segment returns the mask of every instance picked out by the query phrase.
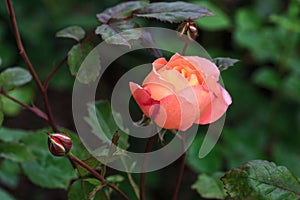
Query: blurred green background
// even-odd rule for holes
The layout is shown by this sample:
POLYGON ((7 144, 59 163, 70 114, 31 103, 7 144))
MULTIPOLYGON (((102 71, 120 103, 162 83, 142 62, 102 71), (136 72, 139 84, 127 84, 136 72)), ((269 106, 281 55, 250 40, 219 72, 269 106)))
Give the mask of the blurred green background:
MULTIPOLYGON (((210 53, 211 57, 231 57, 241 60, 237 65, 221 73, 226 88, 232 96, 233 103, 228 109, 225 127, 218 143, 208 156, 200 160, 197 156, 198 151, 204 137, 200 132, 189 151, 186 170, 180 195, 180 199, 200 199, 196 191, 191 189, 191 185, 196 181, 198 174, 205 173, 209 175, 236 167, 247 161, 257 159, 265 159, 287 167, 298 177, 300 177, 300 40, 300 0, 290 0, 286 1, 274 0, 254 0, 250 1, 240 0, 223 0, 203 1, 199 0, 190 2, 206 6, 218 16, 199 19, 196 22, 199 27, 199 43, 210 53)), ((89 32, 93 32, 98 23, 95 16, 106 8, 121 2, 116 0, 106 1, 60 0, 29 0, 25 1, 13 0, 17 19, 25 47, 39 75, 44 79, 54 66, 63 58, 74 43, 73 41, 55 38, 55 33, 61 29, 71 25, 79 25, 89 32)), ((71 91, 74 79, 70 74, 66 65, 55 76, 50 86, 50 98, 54 112, 60 125, 74 130, 71 112, 71 91)), ((0 186, 18 199, 67 199, 66 191, 44 189, 34 185, 23 175, 18 176, 16 184, 8 184, 3 173, 5 168, 3 162, 0 166, 0 186)), ((26 67, 23 61, 19 55, 3 0, 0 5, 0 57, 2 61, 1 69, 15 65, 26 67)), ((147 183, 149 199, 168 199, 172 191, 171 182, 175 181, 179 166, 177 162, 172 165, 157 172, 149 173, 147 183)), ((4 108, 6 115, 4 126, 15 128, 30 129, 35 129, 43 127, 44 123, 31 114, 8 101, 4 101, 4 108)), ((41 98, 33 84, 14 91, 12 95, 29 103, 41 104, 41 98)), ((152 20, 144 20, 145 26, 152 26, 169 27, 176 30, 177 25, 166 24, 152 20)))

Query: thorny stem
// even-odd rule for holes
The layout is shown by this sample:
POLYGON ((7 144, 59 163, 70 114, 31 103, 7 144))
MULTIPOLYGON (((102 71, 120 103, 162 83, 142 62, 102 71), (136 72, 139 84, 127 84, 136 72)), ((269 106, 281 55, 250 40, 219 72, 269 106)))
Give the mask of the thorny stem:
MULTIPOLYGON (((140 179, 140 200, 146 200, 146 193, 145 189, 146 183, 146 172, 142 173, 141 172, 140 179)), ((145 152, 145 153, 148 153, 152 149, 153 143, 155 136, 151 136, 153 137, 150 137, 147 141, 145 152)), ((142 165, 143 169, 142 170, 144 171, 147 164, 147 154, 145 154, 144 160, 143 163, 143 167, 142 165)))
POLYGON ((45 106, 46 112, 48 116, 48 122, 49 124, 55 132, 58 132, 58 129, 53 117, 51 109, 49 104, 47 92, 46 88, 44 87, 37 74, 29 58, 28 57, 23 45, 19 32, 14 11, 11 0, 6 0, 6 2, 7 8, 12 25, 18 47, 20 51, 20 53, 24 60, 33 78, 41 92, 42 93, 45 106))
POLYGON ((83 167, 93 174, 96 178, 102 182, 103 184, 108 186, 117 192, 123 199, 128 200, 130 200, 129 199, 126 194, 125 194, 115 185, 109 182, 102 176, 96 171, 84 162, 80 160, 80 159, 75 156, 71 154, 68 155, 69 158, 83 167))
POLYGON ((14 102, 29 110, 34 113, 38 116, 42 118, 47 121, 48 121, 48 118, 46 114, 37 108, 35 108, 18 100, 4 92, 5 91, 0 90, 0 94, 14 102))
MULTIPOLYGON (((45 85, 43 85, 35 71, 29 58, 28 57, 23 45, 19 32, 17 25, 16 19, 11 0, 6 0, 7 8, 12 25, 16 40, 20 53, 24 60, 33 78, 41 92, 43 96, 43 100, 44 102, 47 115, 47 120, 49 124, 55 132, 59 132, 56 124, 54 121, 48 98, 47 89, 49 82, 54 74, 64 63, 68 59, 65 57, 58 65, 49 75, 45 82, 45 85)), ((68 157, 72 162, 70 163, 76 162, 77 163, 89 171, 98 179, 104 184, 108 186, 120 194, 121 197, 126 200, 130 200, 118 187, 111 183, 107 181, 97 172, 92 168, 75 156, 70 153, 68 157)), ((5 96, 11 100, 36 113, 37 114, 33 107, 28 106, 28 105, 21 102, 14 98, 9 96, 2 91, 1 94, 5 96)), ((39 117, 46 118, 41 116, 39 117)))
POLYGON ((13 29, 18 47, 20 51, 20 53, 28 67, 29 70, 34 80, 38 86, 41 91, 43 90, 43 86, 38 76, 35 71, 29 58, 28 57, 23 45, 19 32, 17 25, 16 19, 14 11, 11 0, 6 0, 6 3, 9 15, 13 28, 13 29))

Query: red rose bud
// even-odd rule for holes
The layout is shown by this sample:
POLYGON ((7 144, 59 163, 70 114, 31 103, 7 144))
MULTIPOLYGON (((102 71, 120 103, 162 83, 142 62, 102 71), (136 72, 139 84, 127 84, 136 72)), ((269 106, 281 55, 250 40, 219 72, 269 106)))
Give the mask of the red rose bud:
POLYGON ((71 150, 72 146, 72 142, 71 138, 67 136, 60 133, 52 133, 54 134, 50 134, 48 138, 48 146, 51 153, 56 156, 64 156, 71 150))

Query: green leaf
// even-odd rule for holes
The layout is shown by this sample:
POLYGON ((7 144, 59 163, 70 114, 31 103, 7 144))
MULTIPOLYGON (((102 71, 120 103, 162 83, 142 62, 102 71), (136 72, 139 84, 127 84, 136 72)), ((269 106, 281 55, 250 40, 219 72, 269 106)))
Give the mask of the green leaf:
POLYGON ((93 47, 91 44, 87 43, 82 43, 84 44, 80 44, 74 45, 68 53, 68 61, 69 69, 72 75, 76 75, 82 63, 86 57, 93 48, 93 47))
POLYGON ((51 155, 48 155, 39 160, 35 160, 29 161, 22 163, 22 168, 24 172, 24 173, 33 183, 38 185, 42 187, 51 188, 58 188, 67 189, 69 185, 71 180, 77 177, 77 176, 72 166, 69 161, 65 158, 55 158, 51 155))
POLYGON ((300 27, 299 23, 298 18, 294 19, 295 20, 291 19, 290 19, 284 16, 281 16, 273 14, 273 15, 270 16, 270 21, 288 30, 293 32, 300 33, 300 27))
POLYGON ((0 75, 0 88, 7 91, 9 90, 13 90, 15 88, 23 85, 31 81, 32 77, 30 73, 26 70, 20 67, 12 67, 14 68, 9 68, 3 71, 0 75))
POLYGON ((279 88, 281 81, 279 75, 275 70, 268 68, 260 68, 254 73, 253 78, 254 82, 260 86, 261 86, 268 89, 275 90, 279 88))
POLYGON ((214 58, 213 61, 217 66, 220 71, 226 70, 227 69, 232 66, 237 62, 239 61, 238 59, 226 58, 220 57, 216 57, 218 58, 214 58))
POLYGON ((95 81, 98 76, 101 69, 100 57, 99 56, 98 51, 96 51, 94 50, 90 52, 82 64, 82 66, 79 70, 76 77, 79 82, 86 84, 90 83, 91 81, 95 81))
MULTIPOLYGON (((89 199, 90 195, 91 192, 95 189, 96 189, 95 185, 92 184, 88 181, 80 180, 76 180, 78 181, 73 182, 69 190, 68 195, 68 200, 78 200, 89 199)), ((103 190, 99 190, 101 191, 97 191, 97 192, 93 199, 98 200, 106 200, 108 199, 105 194, 103 190)))
POLYGON ((261 20, 257 14, 251 9, 240 9, 236 14, 236 21, 238 28, 249 30, 254 30, 260 27, 261 23, 262 23, 261 20))
POLYGON ((219 173, 214 173, 213 176, 209 176, 205 174, 203 174, 199 175, 197 181, 192 185, 192 189, 194 189, 204 198, 223 199, 226 197, 225 190, 224 192, 223 184, 220 179, 223 174, 224 173, 217 172, 219 173))
MULTIPOLYGON (((93 150, 92 154, 96 157, 94 158, 101 160, 101 162, 106 163, 110 163, 115 161, 121 158, 122 157, 128 155, 121 149, 117 148, 117 150, 111 155, 109 155, 109 150, 111 149, 104 146, 101 146, 101 147, 94 150, 93 150)), ((126 137, 125 135, 124 137, 126 137)))
POLYGON ((2 64, 2 58, 0 56, 0 67, 2 64))
POLYGON ((3 101, 1 96, 0 99, 0 126, 1 128, 4 118, 4 114, 3 101))
POLYGON ((99 25, 95 31, 96 35, 101 35, 103 40, 109 44, 120 45, 124 45, 130 47, 131 47, 134 40, 138 40, 141 36, 142 33, 141 30, 136 30, 135 28, 139 27, 138 26, 137 24, 131 21, 118 21, 120 22, 116 22, 108 24, 104 24, 100 26, 99 25))
POLYGON ((19 141, 22 137, 26 136, 26 133, 30 132, 28 131, 14 129, 10 129, 5 127, 1 127, 0 132, 0 140, 6 142, 19 141))
MULTIPOLYGON (((100 101, 95 103, 95 107, 96 117, 95 119, 92 114, 93 112, 93 105, 91 104, 88 109, 89 111, 89 116, 84 118, 91 127, 94 134, 100 139, 104 142, 110 144, 114 135, 117 130, 120 136, 120 137, 118 141, 118 147, 122 148, 123 149, 127 149, 128 145, 128 135, 120 130, 113 116, 113 112, 111 108, 110 103, 107 101, 100 101)), ((116 119, 118 123, 121 127, 122 121, 120 117, 118 118, 120 119, 116 119)), ((114 116, 118 117, 117 112, 114 116)))
POLYGON ((155 19, 172 23, 178 23, 192 19, 192 20, 207 16, 213 16, 214 14, 210 12, 207 8, 199 5, 178 1, 176 2, 166 2, 152 3, 147 5, 141 9, 137 11, 135 15, 138 17, 151 18, 155 19))
POLYGON ((113 175, 106 178, 107 181, 116 183, 124 181, 124 177, 120 175, 113 175))
POLYGON ((193 3, 206 7, 212 11, 215 15, 214 17, 207 17, 199 19, 198 19, 195 21, 198 26, 206 30, 214 30, 212 31, 226 29, 230 27, 231 25, 230 19, 229 18, 222 10, 217 7, 212 3, 208 1, 195 1, 193 3))
POLYGON ((198 173, 206 173, 210 174, 222 169, 221 168, 222 164, 221 151, 219 146, 215 146, 209 154, 205 157, 200 159, 199 156, 199 150, 203 142, 204 138, 204 134, 198 134, 197 136, 190 147, 189 147, 187 155, 187 165, 194 171, 198 173))
POLYGON ((29 149, 28 147, 23 144, 18 143, 14 142, 1 142, 0 145, 0 157, 16 162, 23 162, 29 160, 36 158, 35 157, 29 149))
POLYGON ((132 12, 140 8, 141 8, 147 4, 147 2, 137 1, 128 1, 130 2, 121 3, 113 7, 107 9, 101 13, 97 14, 97 18, 101 23, 106 24, 112 19, 123 19, 128 17, 132 15, 132 12))
POLYGON ((16 199, 4 190, 1 188, 0 189, 0 199, 3 200, 14 200, 16 199))
POLYGON ((281 165, 288 166, 289 166, 289 170, 298 177, 300 177, 300 167, 299 169, 300 163, 300 157, 297 152, 289 147, 290 145, 291 144, 283 145, 278 144, 272 149, 274 149, 273 156, 275 162, 281 165))
MULTIPOLYGON (((266 135, 261 134, 265 132, 256 131, 256 134, 249 130, 253 129, 252 125, 244 123, 243 127, 246 131, 242 129, 237 131, 233 129, 228 128, 224 128, 222 132, 222 142, 223 140, 222 149, 222 154, 227 162, 228 168, 233 168, 242 164, 250 160, 260 157, 262 157, 265 150, 265 145, 267 141, 266 135), (257 140, 251 140, 254 136, 257 140)), ((257 118, 260 116, 256 116, 257 118)))
POLYGON ((78 42, 84 38, 85 37, 85 33, 84 29, 79 26, 71 26, 66 28, 65 28, 56 33, 56 37, 66 38, 70 38, 76 40, 78 42))
POLYGON ((246 163, 240 167, 233 169, 228 172, 226 172, 225 176, 221 178, 225 186, 225 189, 232 199, 266 199, 279 200, 283 199, 296 200, 300 198, 300 184, 296 177, 285 167, 281 166, 277 166, 271 162, 260 160, 255 160, 246 163))
POLYGON ((102 182, 95 178, 86 178, 82 180, 86 182, 87 182, 95 186, 98 186, 102 184, 102 182))
POLYGON ((5 185, 11 188, 16 188, 17 184, 18 184, 19 180, 20 167, 19 167, 18 163, 13 162, 9 160, 3 160, 0 165, 0 182, 5 185))
POLYGON ((284 79, 283 83, 284 90, 283 92, 292 99, 298 102, 300 102, 300 84, 299 80, 300 76, 300 72, 299 74, 295 73, 291 73, 284 79))

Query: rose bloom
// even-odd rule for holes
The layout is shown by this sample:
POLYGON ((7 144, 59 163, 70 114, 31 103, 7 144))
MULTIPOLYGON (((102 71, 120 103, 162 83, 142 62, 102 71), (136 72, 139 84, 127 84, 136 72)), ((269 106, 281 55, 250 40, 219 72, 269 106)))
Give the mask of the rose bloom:
POLYGON ((142 86, 130 81, 130 90, 135 100, 145 115, 153 120, 157 125, 166 129, 175 129, 185 131, 194 124, 209 124, 219 119, 226 111, 229 105, 232 103, 231 98, 227 91, 218 83, 220 72, 215 64, 209 60, 198 56, 182 56, 175 53, 168 62, 165 58, 160 58, 154 61, 152 70, 143 82, 142 86))

